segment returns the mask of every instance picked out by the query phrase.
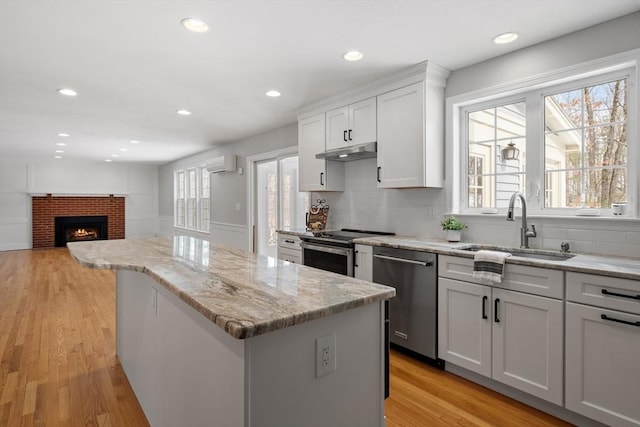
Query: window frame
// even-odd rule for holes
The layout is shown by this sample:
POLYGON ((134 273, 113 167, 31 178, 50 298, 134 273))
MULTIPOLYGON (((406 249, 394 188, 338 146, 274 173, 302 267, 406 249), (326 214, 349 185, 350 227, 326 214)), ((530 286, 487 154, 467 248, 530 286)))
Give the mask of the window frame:
MULTIPOLYGON (((454 169, 452 193, 454 197, 452 211, 464 214, 481 214, 489 210, 493 212, 504 213, 507 209, 494 207, 474 208, 468 207, 469 187, 468 168, 469 150, 468 131, 468 113, 521 101, 525 103, 526 112, 525 121, 526 166, 524 176, 524 192, 527 199, 528 213, 533 215, 563 217, 579 215, 582 208, 559 208, 545 207, 545 163, 544 100, 546 96, 627 78, 627 117, 626 121, 628 146, 627 151, 627 217, 637 217, 637 207, 638 187, 636 170, 640 167, 640 151, 637 126, 637 105, 640 94, 636 84, 637 64, 627 62, 616 66, 602 67, 589 73, 559 78, 559 73, 538 84, 524 84, 515 90, 504 90, 475 99, 471 98, 454 106, 455 111, 453 115, 454 141, 457 146, 458 167, 454 169)), ((599 208, 601 217, 613 217, 611 208, 599 208)))
POLYGON ((191 166, 191 165, 180 168, 174 170, 174 228, 205 233, 210 233, 210 224, 211 218, 209 217, 209 221, 205 223, 203 216, 203 203, 207 200, 209 204, 209 216, 211 215, 211 179, 210 172, 207 171, 206 165, 191 166), (190 224, 188 215, 189 209, 190 191, 192 188, 190 181, 190 173, 195 173, 195 206, 194 204, 195 217, 192 225, 190 224), (183 223, 180 224, 179 219, 178 192, 180 187, 179 178, 182 174, 184 178, 184 201, 182 211, 183 223), (209 197, 203 197, 203 177, 205 173, 209 174, 209 197))

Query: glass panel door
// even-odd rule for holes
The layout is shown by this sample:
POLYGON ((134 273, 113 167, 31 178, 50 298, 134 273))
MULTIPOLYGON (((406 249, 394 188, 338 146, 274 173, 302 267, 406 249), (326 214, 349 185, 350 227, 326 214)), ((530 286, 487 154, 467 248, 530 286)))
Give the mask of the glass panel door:
POLYGON ((276 230, 280 228, 295 229, 305 229, 305 215, 308 203, 308 193, 298 191, 298 155, 265 160, 255 163, 256 190, 255 197, 256 253, 277 258, 277 235, 276 230))

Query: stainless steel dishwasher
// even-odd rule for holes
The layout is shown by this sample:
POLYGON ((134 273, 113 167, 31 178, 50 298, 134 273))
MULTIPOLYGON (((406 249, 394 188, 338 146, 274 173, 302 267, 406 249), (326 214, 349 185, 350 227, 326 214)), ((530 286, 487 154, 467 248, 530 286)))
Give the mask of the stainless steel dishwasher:
POLYGON ((437 264, 436 254, 409 250, 381 247, 373 247, 373 282, 395 287, 396 291, 396 296, 390 300, 390 342, 432 359, 437 362, 437 264))

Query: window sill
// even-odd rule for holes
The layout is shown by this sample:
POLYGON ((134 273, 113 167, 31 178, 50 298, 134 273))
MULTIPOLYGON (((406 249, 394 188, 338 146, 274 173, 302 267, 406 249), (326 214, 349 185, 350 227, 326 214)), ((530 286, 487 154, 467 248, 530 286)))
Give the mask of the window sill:
MULTIPOLYGON (((562 221, 593 221, 616 222, 622 222, 629 223, 640 222, 640 218, 626 215, 624 216, 613 216, 609 215, 593 216, 561 215, 527 214, 527 219, 557 220, 562 221)), ((493 214, 471 213, 473 212, 443 213, 447 216, 451 215, 459 217, 478 218, 501 218, 506 220, 506 211, 493 214)), ((516 210, 516 221, 518 221, 520 217, 520 212, 516 210)))

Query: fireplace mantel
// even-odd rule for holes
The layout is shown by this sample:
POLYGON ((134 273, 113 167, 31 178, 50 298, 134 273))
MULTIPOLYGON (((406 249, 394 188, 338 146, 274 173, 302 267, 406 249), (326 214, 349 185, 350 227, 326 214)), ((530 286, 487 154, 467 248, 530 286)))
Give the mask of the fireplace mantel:
POLYGON ((112 194, 102 193, 62 193, 32 192, 27 193, 33 197, 45 197, 49 196, 54 197, 126 197, 129 195, 125 193, 116 193, 112 194))

